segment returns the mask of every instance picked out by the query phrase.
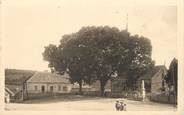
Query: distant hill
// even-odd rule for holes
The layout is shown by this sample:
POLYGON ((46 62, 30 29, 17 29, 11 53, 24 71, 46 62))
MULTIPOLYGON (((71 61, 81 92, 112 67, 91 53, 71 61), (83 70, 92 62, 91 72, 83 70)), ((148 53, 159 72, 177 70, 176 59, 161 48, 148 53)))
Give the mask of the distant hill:
POLYGON ((8 84, 20 84, 24 82, 33 75, 36 71, 29 70, 25 70, 11 69, 5 69, 5 83, 8 84))

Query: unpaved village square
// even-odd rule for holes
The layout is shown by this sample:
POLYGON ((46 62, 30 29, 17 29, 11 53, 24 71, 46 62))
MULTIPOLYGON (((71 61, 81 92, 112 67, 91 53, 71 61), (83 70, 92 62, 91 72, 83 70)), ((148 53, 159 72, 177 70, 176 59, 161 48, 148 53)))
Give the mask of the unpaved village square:
MULTIPOLYGON (((116 99, 117 100, 122 100, 122 98, 108 98, 94 97, 82 96, 76 95, 74 96, 70 96, 52 97, 40 99, 30 100, 32 101, 26 101, 23 103, 9 103, 5 105, 5 110, 10 111, 8 110, 12 110, 23 111, 21 110, 27 111, 25 110, 31 111, 29 110, 38 111, 42 110, 51 111, 95 111, 116 111, 115 106, 116 99)), ((170 104, 166 104, 153 102, 147 101, 143 102, 141 101, 125 100, 125 101, 127 104, 127 111, 176 111, 177 109, 178 108, 170 104)))

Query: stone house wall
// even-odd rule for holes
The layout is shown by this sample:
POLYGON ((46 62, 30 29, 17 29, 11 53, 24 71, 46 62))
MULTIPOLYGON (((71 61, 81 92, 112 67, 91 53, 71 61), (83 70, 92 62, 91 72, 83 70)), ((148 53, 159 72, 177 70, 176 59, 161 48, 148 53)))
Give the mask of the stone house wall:
POLYGON ((61 83, 32 83, 28 82, 27 85, 27 89, 28 93, 70 93, 70 92, 72 88, 73 87, 69 84, 61 83), (44 86, 44 90, 43 88, 44 86))

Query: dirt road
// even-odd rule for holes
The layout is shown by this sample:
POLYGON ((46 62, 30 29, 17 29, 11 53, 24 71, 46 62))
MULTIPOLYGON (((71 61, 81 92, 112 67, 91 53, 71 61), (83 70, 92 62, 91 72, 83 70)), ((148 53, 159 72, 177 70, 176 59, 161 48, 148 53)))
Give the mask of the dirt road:
MULTIPOLYGON (((63 97, 57 97, 37 99, 25 101, 24 103, 15 103, 5 104, 5 110, 50 110, 73 111, 94 111, 92 110, 99 111, 115 111, 115 104, 116 100, 122 100, 119 98, 120 99, 110 98, 91 97, 77 96, 67 96, 63 97)), ((143 102, 139 101, 127 100, 124 101, 127 103, 127 111, 174 111, 178 109, 172 105, 168 104, 164 104, 147 101, 143 102)))

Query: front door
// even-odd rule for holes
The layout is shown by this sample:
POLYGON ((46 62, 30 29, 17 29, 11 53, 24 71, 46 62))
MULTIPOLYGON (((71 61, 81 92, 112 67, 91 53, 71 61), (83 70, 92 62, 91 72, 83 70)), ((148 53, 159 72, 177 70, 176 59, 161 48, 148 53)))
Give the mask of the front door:
POLYGON ((53 92, 53 86, 50 86, 50 92, 53 92))
POLYGON ((46 92, 45 91, 45 86, 42 86, 41 89, 42 93, 46 92))

